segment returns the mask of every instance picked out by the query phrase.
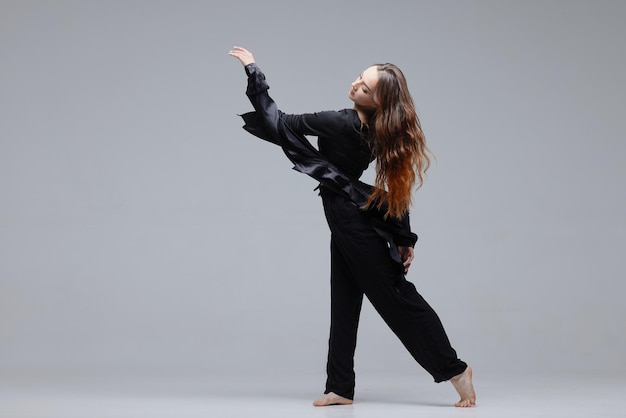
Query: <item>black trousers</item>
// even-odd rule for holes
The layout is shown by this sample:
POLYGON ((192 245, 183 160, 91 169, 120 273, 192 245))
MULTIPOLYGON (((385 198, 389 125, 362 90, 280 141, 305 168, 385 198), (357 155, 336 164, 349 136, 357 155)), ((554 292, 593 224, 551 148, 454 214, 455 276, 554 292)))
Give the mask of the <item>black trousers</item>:
POLYGON ((326 218, 331 232, 331 321, 327 367, 327 379, 325 393, 332 392, 353 400, 355 384, 354 357, 360 313, 364 294, 372 305, 418 363, 438 382, 446 381, 464 371, 468 365, 460 360, 451 345, 440 320, 435 312, 416 290, 415 286, 404 277, 402 265, 391 258, 387 242, 379 236, 371 226, 367 215, 348 200, 323 188, 321 192, 326 218))

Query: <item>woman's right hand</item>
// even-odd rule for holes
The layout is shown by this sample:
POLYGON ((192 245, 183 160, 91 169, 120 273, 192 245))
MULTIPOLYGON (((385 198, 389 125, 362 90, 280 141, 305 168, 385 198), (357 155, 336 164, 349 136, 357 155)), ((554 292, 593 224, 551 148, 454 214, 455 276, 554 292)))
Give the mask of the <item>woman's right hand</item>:
POLYGON ((244 48, 235 46, 229 51, 229 55, 230 55, 236 58, 241 62, 244 67, 247 65, 255 62, 253 54, 244 48))

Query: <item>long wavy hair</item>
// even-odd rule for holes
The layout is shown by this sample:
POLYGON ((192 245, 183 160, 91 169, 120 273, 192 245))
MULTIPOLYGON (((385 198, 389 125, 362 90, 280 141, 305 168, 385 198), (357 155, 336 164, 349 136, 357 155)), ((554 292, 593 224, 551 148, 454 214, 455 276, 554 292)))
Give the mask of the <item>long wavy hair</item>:
POLYGON ((374 95, 377 106, 369 116, 368 122, 370 142, 376 162, 376 173, 374 190, 364 208, 385 208, 385 217, 391 216, 401 218, 409 209, 412 199, 412 191, 422 186, 425 174, 430 165, 429 150, 426 145, 425 138, 404 74, 395 64, 375 64, 378 70, 378 80, 374 95))

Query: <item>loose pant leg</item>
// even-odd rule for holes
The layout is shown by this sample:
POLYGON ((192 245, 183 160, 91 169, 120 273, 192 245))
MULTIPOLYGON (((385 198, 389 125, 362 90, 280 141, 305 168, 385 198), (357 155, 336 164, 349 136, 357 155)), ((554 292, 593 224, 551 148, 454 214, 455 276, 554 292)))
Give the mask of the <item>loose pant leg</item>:
POLYGON ((380 283, 370 283, 366 294, 373 306, 392 330, 396 334, 412 356, 423 368, 431 374, 436 382, 446 381, 466 370, 467 364, 458 359, 456 351, 452 347, 442 324, 437 314, 416 290, 414 285, 402 277, 392 286, 395 293, 382 291, 380 283))
POLYGON ((438 315, 416 290, 414 285, 405 279, 402 266, 390 257, 387 243, 377 234, 368 221, 368 216, 341 198, 327 196, 324 200, 326 214, 336 247, 341 254, 348 269, 373 306, 419 364, 432 375, 436 382, 445 381, 463 372, 468 365, 459 359, 451 345, 438 315))
POLYGON ((363 293, 348 268, 343 257, 337 248, 335 242, 331 239, 331 321, 327 367, 327 379, 325 393, 333 392, 346 398, 353 399, 355 384, 354 357, 357 339, 357 332, 363 297, 363 293))

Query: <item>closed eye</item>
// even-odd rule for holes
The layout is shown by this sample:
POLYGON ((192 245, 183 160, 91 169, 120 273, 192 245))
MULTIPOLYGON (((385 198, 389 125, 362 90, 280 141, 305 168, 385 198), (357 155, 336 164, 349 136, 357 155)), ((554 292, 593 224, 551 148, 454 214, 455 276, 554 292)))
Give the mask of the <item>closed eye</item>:
MULTIPOLYGON (((363 83, 366 89, 368 90, 364 89, 363 91, 367 93, 372 90, 368 86, 364 81, 363 83)), ((362 73, 359 76, 359 80, 361 80, 361 82, 363 78, 362 73)))

